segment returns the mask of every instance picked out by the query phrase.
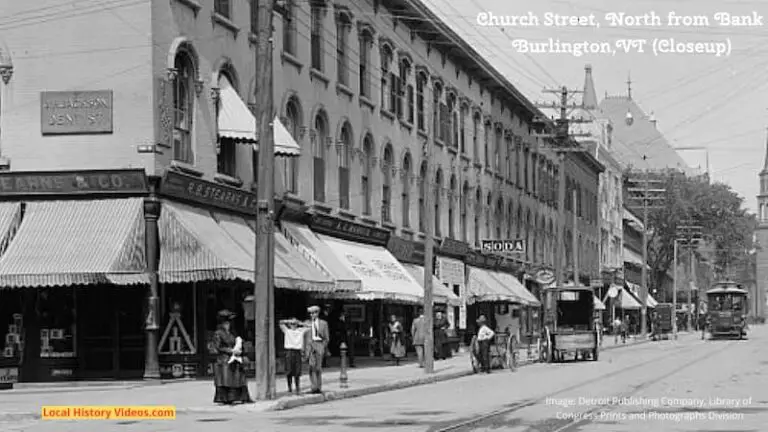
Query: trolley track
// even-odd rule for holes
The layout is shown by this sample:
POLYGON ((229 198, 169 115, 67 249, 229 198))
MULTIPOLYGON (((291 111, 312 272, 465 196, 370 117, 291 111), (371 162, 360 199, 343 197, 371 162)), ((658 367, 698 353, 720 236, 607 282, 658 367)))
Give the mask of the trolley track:
MULTIPOLYGON (((499 417, 505 416, 542 403, 548 398, 552 398, 560 394, 569 392, 595 383, 594 379, 589 379, 566 387, 555 390, 531 400, 527 400, 496 410, 485 413, 463 421, 431 430, 431 432, 448 432, 462 430, 468 430, 472 427, 499 417)), ((619 398, 628 397, 695 364, 727 351, 736 341, 728 341, 724 346, 716 350, 708 356, 704 356, 689 362, 664 374, 645 381, 629 391, 616 394, 609 396, 619 398)), ((672 355, 668 353, 648 359, 600 376, 601 379, 608 379, 612 377, 621 375, 633 370, 640 369, 661 359, 666 358, 683 356, 700 347, 697 343, 677 350, 672 355)), ((585 411, 571 420, 564 420, 565 424, 558 426, 549 432, 566 432, 589 423, 592 420, 586 420, 582 417, 600 411, 607 411, 604 406, 597 406, 585 411)))

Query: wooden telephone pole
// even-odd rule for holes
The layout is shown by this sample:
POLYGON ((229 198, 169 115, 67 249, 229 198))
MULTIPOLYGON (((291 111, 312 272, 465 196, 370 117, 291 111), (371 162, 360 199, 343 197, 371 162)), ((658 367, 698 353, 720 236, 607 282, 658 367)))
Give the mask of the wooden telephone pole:
MULTIPOLYGON (((640 177, 628 179, 631 186, 628 189, 629 194, 628 199, 630 203, 628 206, 642 209, 643 224, 641 276, 641 327, 641 337, 647 336, 647 313, 648 291, 648 259, 647 255, 648 243, 648 211, 654 209, 663 209, 663 203, 666 199, 666 189, 658 187, 664 181, 651 178, 648 170, 644 169, 640 177)), ((647 156, 643 156, 644 161, 647 156)))
POLYGON ((258 0, 258 37, 255 61, 257 83, 255 93, 257 104, 257 127, 259 151, 258 158, 258 201, 255 258, 255 283, 254 288, 256 389, 255 396, 257 400, 271 400, 276 398, 275 376, 276 372, 274 313, 274 231, 273 221, 274 209, 274 179, 273 88, 272 41, 273 25, 273 0, 258 0))
POLYGON ((692 308, 692 290, 693 286, 696 282, 695 269, 695 260, 694 253, 699 241, 703 238, 702 232, 703 228, 701 225, 697 225, 694 221, 687 221, 677 227, 675 242, 680 244, 689 251, 690 279, 687 290, 687 304, 686 308, 687 324, 687 328, 690 332, 694 327, 692 308))
MULTIPOLYGON (((556 129, 554 134, 538 134, 537 137, 547 139, 555 143, 551 146, 541 146, 542 149, 548 148, 556 152, 559 160, 558 185, 558 214, 556 227, 555 254, 555 286, 561 286, 564 282, 564 274, 565 232, 565 198, 566 194, 565 181, 565 153, 584 152, 588 150, 581 146, 574 138, 582 136, 589 136, 589 134, 570 134, 570 123, 589 123, 589 120, 575 119, 569 119, 569 111, 580 107, 574 103, 570 101, 574 95, 583 91, 571 90, 564 86, 559 89, 548 89, 543 92, 557 94, 561 97, 559 103, 541 104, 536 104, 538 108, 559 109, 560 117, 555 120, 556 129)), ((544 301, 544 314, 546 318, 551 311, 552 306, 549 301, 544 301)), ((577 258, 574 254, 574 277, 578 278, 577 258)), ((574 223, 574 236, 576 236, 577 227, 574 223)), ((574 239, 574 250, 576 250, 574 239)), ((573 281, 578 284, 578 280, 573 281)))
MULTIPOLYGON (((426 374, 434 373, 434 325, 433 283, 434 243, 435 219, 433 198, 438 199, 436 192, 433 188, 432 157, 434 142, 438 131, 431 130, 430 136, 425 139, 422 151, 426 165, 426 178, 421 180, 425 193, 423 201, 424 209, 422 213, 426 219, 424 223, 425 242, 424 265, 424 324, 425 330, 424 353, 424 370, 426 374)), ((435 125, 435 119, 431 119, 430 124, 435 125)), ((427 129, 434 129, 433 127, 427 129)))

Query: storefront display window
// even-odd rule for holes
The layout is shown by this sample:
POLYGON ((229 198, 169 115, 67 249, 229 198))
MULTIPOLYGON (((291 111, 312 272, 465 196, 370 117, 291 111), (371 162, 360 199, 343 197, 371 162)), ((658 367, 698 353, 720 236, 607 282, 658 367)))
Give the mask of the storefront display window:
POLYGON ((8 291, 0 294, 0 340, 2 351, 0 351, 0 355, 4 359, 19 359, 23 350, 24 335, 23 330, 23 315, 19 313, 22 309, 20 298, 17 292, 8 291))
POLYGON ((38 319, 40 327, 40 358, 74 358, 76 354, 76 337, 74 289, 58 288, 60 289, 44 289, 39 291, 37 307, 38 319))

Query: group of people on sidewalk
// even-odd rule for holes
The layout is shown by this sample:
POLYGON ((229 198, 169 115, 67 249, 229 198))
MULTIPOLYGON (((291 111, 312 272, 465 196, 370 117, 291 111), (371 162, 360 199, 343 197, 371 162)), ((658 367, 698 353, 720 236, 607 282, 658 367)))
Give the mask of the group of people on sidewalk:
MULTIPOLYGON (((450 357, 449 352, 448 339, 446 331, 450 325, 448 321, 443 315, 442 311, 437 311, 433 323, 433 348, 435 360, 443 360, 450 357)), ((417 318, 413 320, 411 328, 411 337, 418 359, 418 364, 420 368, 424 367, 426 328, 423 309, 419 309, 417 318)), ((404 357, 404 347, 402 352, 404 357)))
MULTIPOLYGON (((327 322, 319 317, 320 310, 319 306, 312 306, 307 309, 310 319, 304 323, 295 318, 279 321, 280 328, 284 334, 285 359, 287 372, 287 386, 290 393, 300 394, 300 380, 303 361, 308 363, 312 393, 321 393, 323 361, 328 354, 329 330, 327 322)), ((248 391, 245 366, 242 354, 242 339, 235 336, 231 329, 231 323, 236 315, 228 310, 223 310, 218 313, 218 328, 214 334, 212 347, 216 355, 214 369, 215 403, 227 405, 252 402, 248 391)))

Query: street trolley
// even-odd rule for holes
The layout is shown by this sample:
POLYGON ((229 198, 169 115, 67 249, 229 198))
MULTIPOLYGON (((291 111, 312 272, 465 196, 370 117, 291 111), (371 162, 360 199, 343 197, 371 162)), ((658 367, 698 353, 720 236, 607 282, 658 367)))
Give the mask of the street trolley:
POLYGON ((724 281, 714 284, 712 289, 706 292, 707 300, 707 322, 702 331, 702 339, 707 331, 712 338, 725 337, 743 339, 747 332, 747 307, 748 292, 741 288, 740 284, 730 281, 724 281))
POLYGON ((573 356, 575 360, 585 360, 589 358, 593 361, 597 361, 599 354, 599 333, 593 318, 595 307, 593 288, 581 285, 567 285, 555 287, 549 287, 544 290, 545 300, 548 310, 547 324, 544 328, 541 340, 541 361, 548 362, 563 361, 566 356, 573 356))
MULTIPOLYGON (((491 369, 508 369, 511 371, 516 371, 518 362, 517 355, 517 342, 514 334, 502 333, 496 333, 490 347, 491 369)), ((470 356, 471 366, 474 373, 479 372, 481 367, 479 347, 479 343, 475 334, 470 343, 470 356)))

